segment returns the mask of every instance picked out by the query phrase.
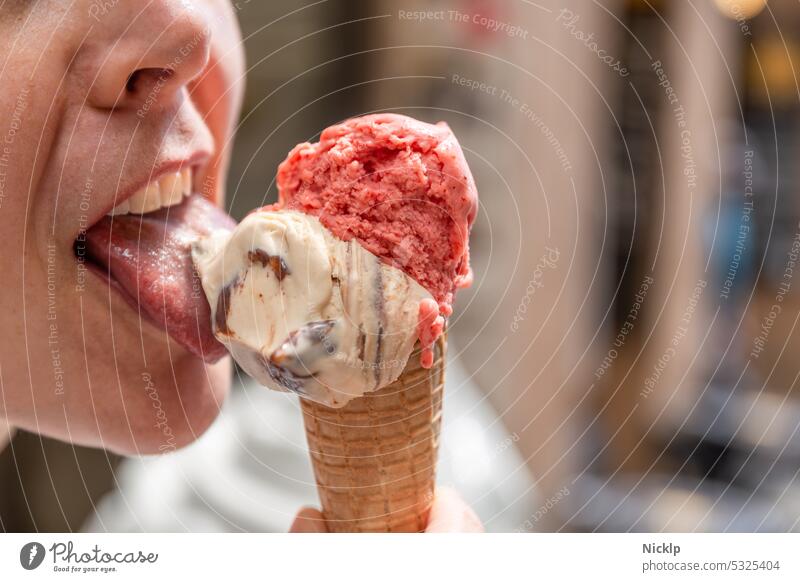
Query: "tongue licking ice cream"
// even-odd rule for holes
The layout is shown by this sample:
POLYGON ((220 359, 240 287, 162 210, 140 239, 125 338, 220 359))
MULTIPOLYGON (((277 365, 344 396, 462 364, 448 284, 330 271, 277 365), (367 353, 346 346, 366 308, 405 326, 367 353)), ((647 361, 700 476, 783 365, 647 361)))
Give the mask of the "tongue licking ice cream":
POLYGON ((212 311, 215 334, 245 370, 268 387, 294 391, 333 408, 393 382, 402 371, 417 339, 423 348, 422 367, 430 367, 433 360, 431 346, 443 330, 445 318, 451 314, 455 290, 471 283, 467 237, 478 206, 474 182, 455 137, 445 123, 430 125, 401 115, 381 114, 352 119, 324 130, 318 143, 296 145, 278 171, 279 203, 252 213, 230 234, 223 232, 196 242, 192 254, 212 311))
POLYGON ((232 230, 236 222, 218 207, 198 194, 193 194, 178 205, 141 215, 135 214, 104 217, 86 233, 86 250, 90 265, 109 278, 110 282, 142 316, 162 328, 175 340, 192 353, 208 362, 214 362, 227 354, 225 347, 216 340, 212 331, 209 307, 193 268, 189 249, 192 241, 215 232, 232 230))

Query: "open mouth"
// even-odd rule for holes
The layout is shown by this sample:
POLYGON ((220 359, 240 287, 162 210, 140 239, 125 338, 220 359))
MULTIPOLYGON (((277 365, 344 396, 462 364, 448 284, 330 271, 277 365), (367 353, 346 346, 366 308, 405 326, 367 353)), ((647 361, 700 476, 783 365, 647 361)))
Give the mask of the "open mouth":
POLYGON ((87 230, 84 242, 75 241, 76 255, 85 259, 88 269, 103 279, 146 319, 160 328, 190 352, 208 362, 214 362, 228 352, 215 338, 211 328, 210 309, 191 259, 190 246, 193 240, 219 229, 232 230, 237 223, 225 212, 199 194, 193 194, 193 168, 184 168, 160 176, 121 202, 105 216, 87 230))

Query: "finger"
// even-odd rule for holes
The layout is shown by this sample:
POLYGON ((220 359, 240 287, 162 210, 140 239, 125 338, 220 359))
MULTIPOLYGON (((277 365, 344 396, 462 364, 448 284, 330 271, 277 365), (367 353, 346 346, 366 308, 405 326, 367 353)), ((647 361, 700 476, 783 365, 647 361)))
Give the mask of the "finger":
POLYGON ((304 507, 299 511, 292 524, 289 530, 290 533, 328 533, 323 516, 318 510, 310 507, 304 507))
POLYGON ((432 506, 426 533, 453 533, 457 532, 470 533, 482 533, 484 529, 478 517, 457 492, 449 488, 439 487, 436 491, 434 501, 432 506))

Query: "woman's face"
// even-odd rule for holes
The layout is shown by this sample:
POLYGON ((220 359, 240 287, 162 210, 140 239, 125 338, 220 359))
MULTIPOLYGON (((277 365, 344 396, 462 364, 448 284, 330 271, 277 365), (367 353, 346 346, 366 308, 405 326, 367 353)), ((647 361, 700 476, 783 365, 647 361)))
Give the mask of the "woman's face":
MULTIPOLYGON (((168 175, 192 175, 193 190, 221 203, 232 129, 237 118, 243 82, 243 60, 238 29, 231 6, 223 0, 6 0, 0 9, 0 272, 0 413, 11 425, 65 440, 130 453, 155 453, 180 447, 196 439, 213 421, 229 387, 229 359, 208 366, 187 351, 141 313, 133 302, 75 253, 76 242, 127 195, 168 175)), ((159 254, 157 242, 148 241, 147 254, 159 254)))

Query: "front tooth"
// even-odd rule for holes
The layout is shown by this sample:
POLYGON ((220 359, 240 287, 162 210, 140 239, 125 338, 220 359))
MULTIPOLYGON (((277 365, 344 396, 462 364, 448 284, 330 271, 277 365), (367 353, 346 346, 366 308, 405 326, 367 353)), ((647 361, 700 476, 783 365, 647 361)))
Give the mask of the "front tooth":
POLYGON ((181 172, 181 176, 183 184, 183 195, 187 195, 191 194, 192 188, 192 172, 190 168, 184 168, 181 172))
POLYGON ((115 216, 119 215, 126 214, 130 211, 129 203, 127 199, 112 209, 108 214, 111 216, 115 216))
POLYGON ((192 188, 192 169, 185 168, 180 171, 164 176, 156 182, 152 182, 125 201, 119 204, 108 213, 109 216, 114 216, 131 213, 142 214, 156 210, 162 207, 167 207, 179 204, 184 196, 191 194, 192 188))
POLYGON ((159 208, 161 204, 160 188, 158 182, 152 182, 140 190, 128 199, 130 208, 130 212, 138 214, 143 214, 159 208))
POLYGON ((181 173, 177 172, 176 173, 167 175, 163 177, 159 180, 161 199, 161 205, 165 207, 175 205, 181 202, 183 195, 183 179, 181 173))

